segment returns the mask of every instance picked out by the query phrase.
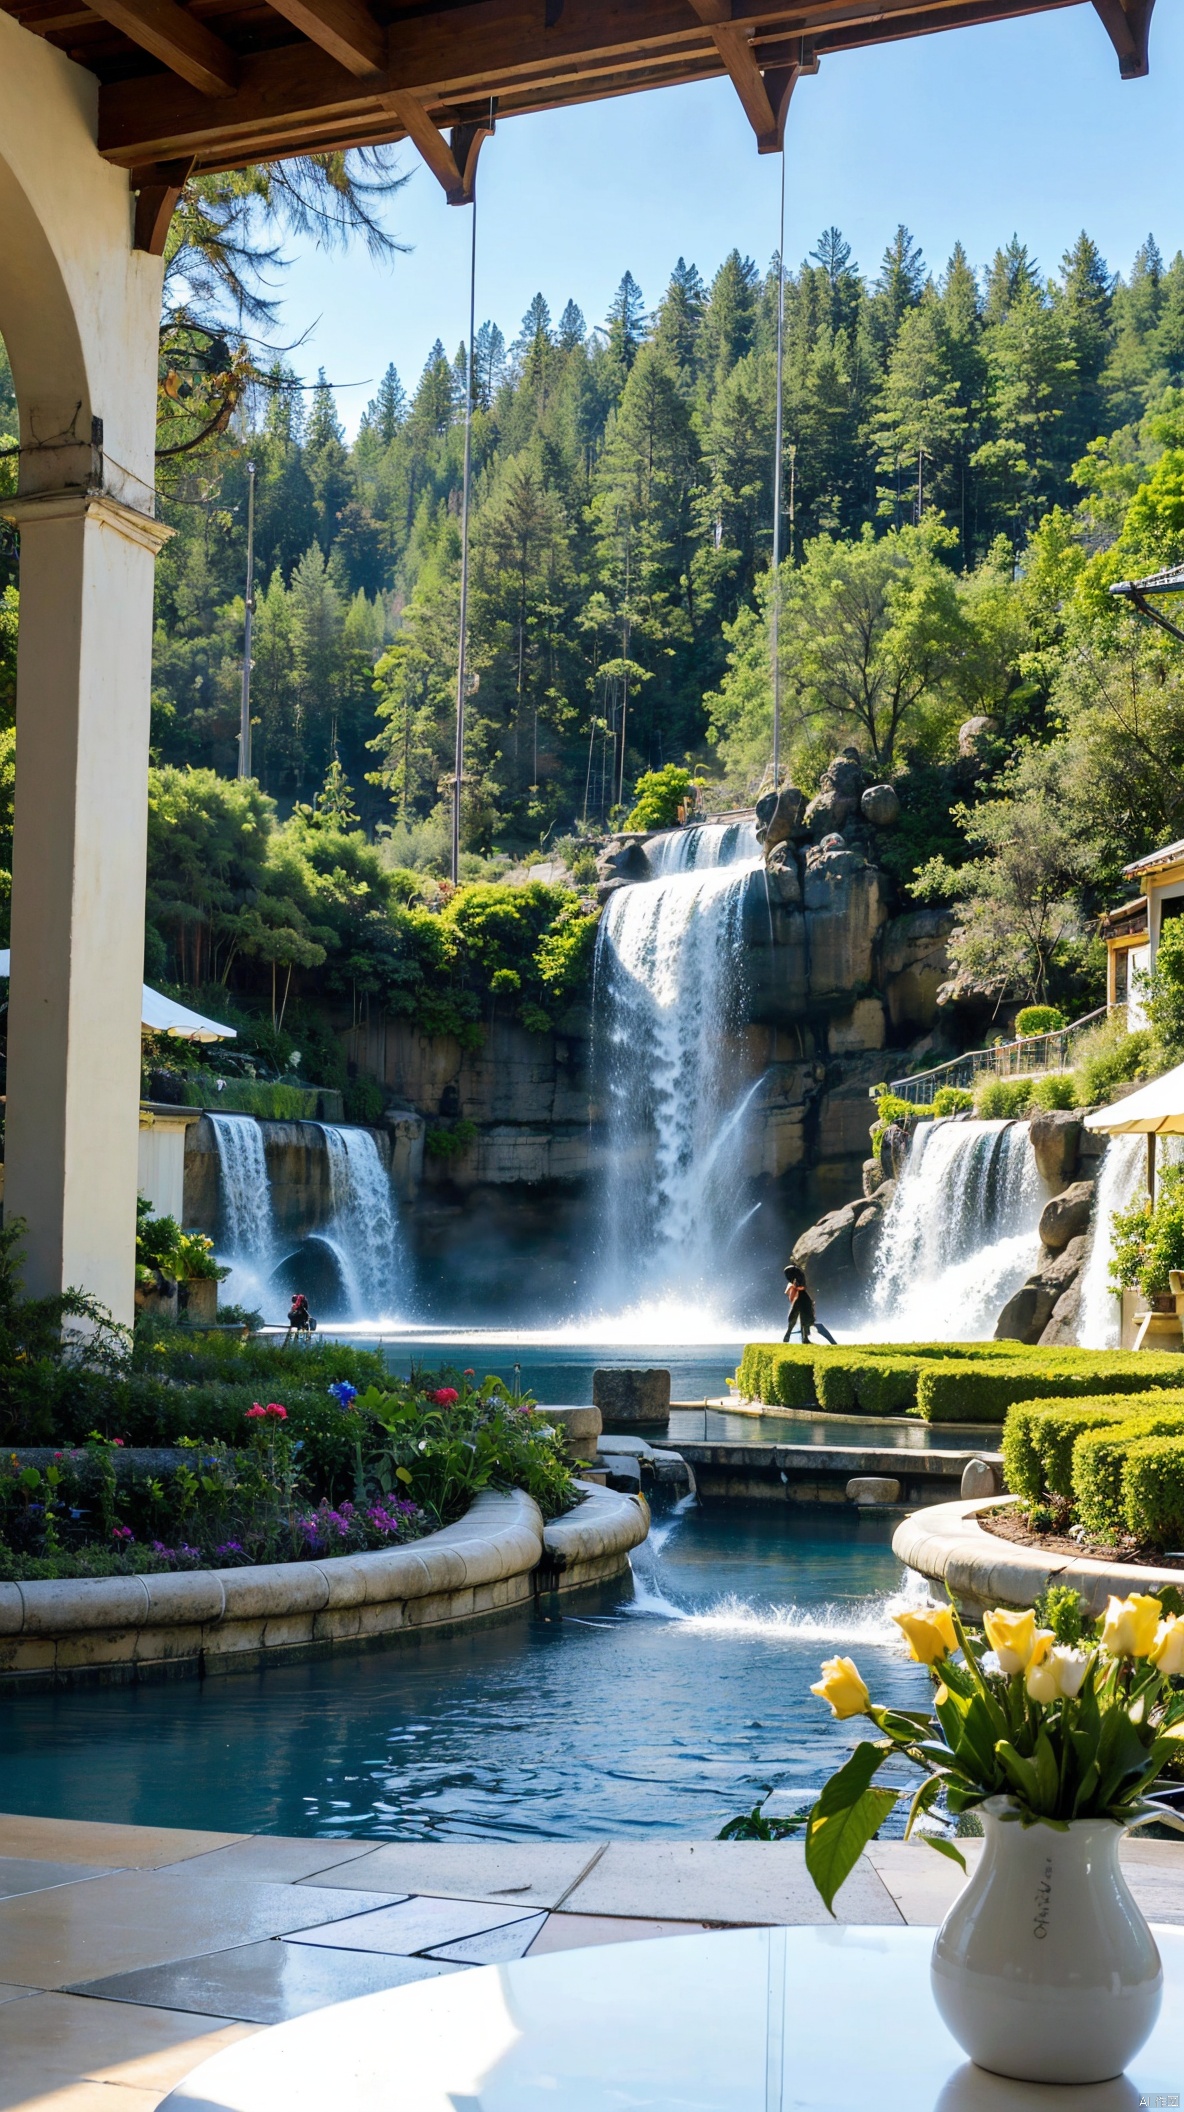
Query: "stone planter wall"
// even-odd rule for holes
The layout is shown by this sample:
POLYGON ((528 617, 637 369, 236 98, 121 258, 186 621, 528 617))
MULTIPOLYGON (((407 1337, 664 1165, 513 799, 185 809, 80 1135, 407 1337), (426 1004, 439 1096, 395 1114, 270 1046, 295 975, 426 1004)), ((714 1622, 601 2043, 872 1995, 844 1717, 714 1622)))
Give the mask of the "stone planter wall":
POLYGON ((649 1511, 643 1500, 580 1483, 585 1498, 577 1510, 545 1527, 536 1503, 521 1491, 479 1495, 462 1521, 405 1547, 321 1560, 230 1569, 100 1579, 0 1584, 0 1685, 6 1688, 213 1674, 429 1631, 440 1633, 507 1613, 529 1601, 538 1589, 567 1590, 617 1574, 649 1530, 649 1511))
POLYGON ((1110 1595, 1152 1594, 1170 1584, 1184 1584, 1184 1570, 1125 1564, 1112 1564, 1088 1558, 1048 1553, 1000 1538, 984 1530, 977 1519, 988 1510, 1015 1501, 1010 1495, 986 1501, 978 1500, 943 1503, 911 1514, 893 1534, 892 1549, 901 1561, 943 1589, 948 1584, 960 1606, 974 1616, 997 1605, 1027 1608, 1052 1583, 1073 1587, 1080 1595, 1092 1615, 1103 1613, 1110 1595))

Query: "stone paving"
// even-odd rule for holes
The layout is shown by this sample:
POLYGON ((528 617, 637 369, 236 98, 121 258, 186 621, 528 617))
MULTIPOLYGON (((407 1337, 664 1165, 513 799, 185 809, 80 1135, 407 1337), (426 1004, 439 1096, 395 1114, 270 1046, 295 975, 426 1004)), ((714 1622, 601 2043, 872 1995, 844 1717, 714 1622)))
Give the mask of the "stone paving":
MULTIPOLYGON (((825 1913, 805 1875, 799 1844, 688 1842, 376 1844, 359 1839, 296 1840, 0 1815, 0 2112, 152 2112, 180 2079, 217 2049, 260 2028, 319 2007, 414 1980, 555 1950, 662 1937, 722 1926, 825 1921, 825 1913)), ((874 1843, 837 1898, 838 1919, 855 1924, 938 1924, 962 1881, 956 1868, 918 1844, 874 1843)), ((1153 1921, 1184 1923, 1184 1845, 1134 1839, 1123 1845, 1124 1868, 1143 1909, 1153 1921)))

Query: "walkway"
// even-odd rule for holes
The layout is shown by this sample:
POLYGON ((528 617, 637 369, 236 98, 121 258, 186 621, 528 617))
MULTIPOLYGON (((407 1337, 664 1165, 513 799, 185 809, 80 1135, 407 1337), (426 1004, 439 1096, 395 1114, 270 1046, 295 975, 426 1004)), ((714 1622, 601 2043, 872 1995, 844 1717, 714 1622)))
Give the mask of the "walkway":
MULTIPOLYGON (((235 1835, 0 1815, 0 2112, 149 2112, 201 2059, 252 2030, 330 2003, 421 1978, 559 1949, 677 1935, 719 1926, 825 1921, 796 1845, 704 1842, 391 1844, 235 1835)), ((937 1924, 961 1882, 956 1869, 921 1846, 875 1843, 838 1896, 839 1919, 860 1924, 937 1924)), ((1124 1848, 1124 1864, 1136 1895, 1151 1920, 1184 1923, 1184 1845, 1134 1840, 1124 1848)))

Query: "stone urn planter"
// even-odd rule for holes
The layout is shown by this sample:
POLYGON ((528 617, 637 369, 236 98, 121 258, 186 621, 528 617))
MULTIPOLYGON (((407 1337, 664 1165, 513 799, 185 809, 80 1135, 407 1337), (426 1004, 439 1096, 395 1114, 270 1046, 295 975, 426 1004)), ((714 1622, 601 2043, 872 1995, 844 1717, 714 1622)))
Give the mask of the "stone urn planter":
POLYGON ((975 2063, 998 2074, 1025 2081, 1084 2085, 1117 2077, 1148 2038, 1161 2008, 1163 1973, 1154 1938, 1122 1875, 1117 1855, 1125 1827, 1109 1818, 1074 1821, 1060 1830, 1036 1822, 1024 1827, 1010 1798, 998 1797, 981 1806, 986 1840, 979 1866, 937 1933, 930 1974, 936 2007, 950 2032, 975 2063))
POLYGON ((181 1281, 178 1287, 179 1316, 190 1326, 211 1327, 216 1324, 220 1284, 215 1278, 191 1278, 181 1281))

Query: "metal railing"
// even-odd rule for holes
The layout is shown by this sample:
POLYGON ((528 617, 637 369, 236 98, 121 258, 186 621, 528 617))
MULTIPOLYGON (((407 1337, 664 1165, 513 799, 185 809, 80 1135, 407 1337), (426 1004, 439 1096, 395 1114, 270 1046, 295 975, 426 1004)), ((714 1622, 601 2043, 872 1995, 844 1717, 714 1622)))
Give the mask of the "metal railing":
POLYGON ((1027 1037, 965 1054, 928 1070, 889 1082, 889 1092, 914 1104, 928 1104, 942 1085, 971 1089, 977 1079, 986 1073, 1005 1078, 1068 1070, 1079 1041, 1122 1006, 1104 1006, 1063 1028, 1047 1034, 1027 1037))

